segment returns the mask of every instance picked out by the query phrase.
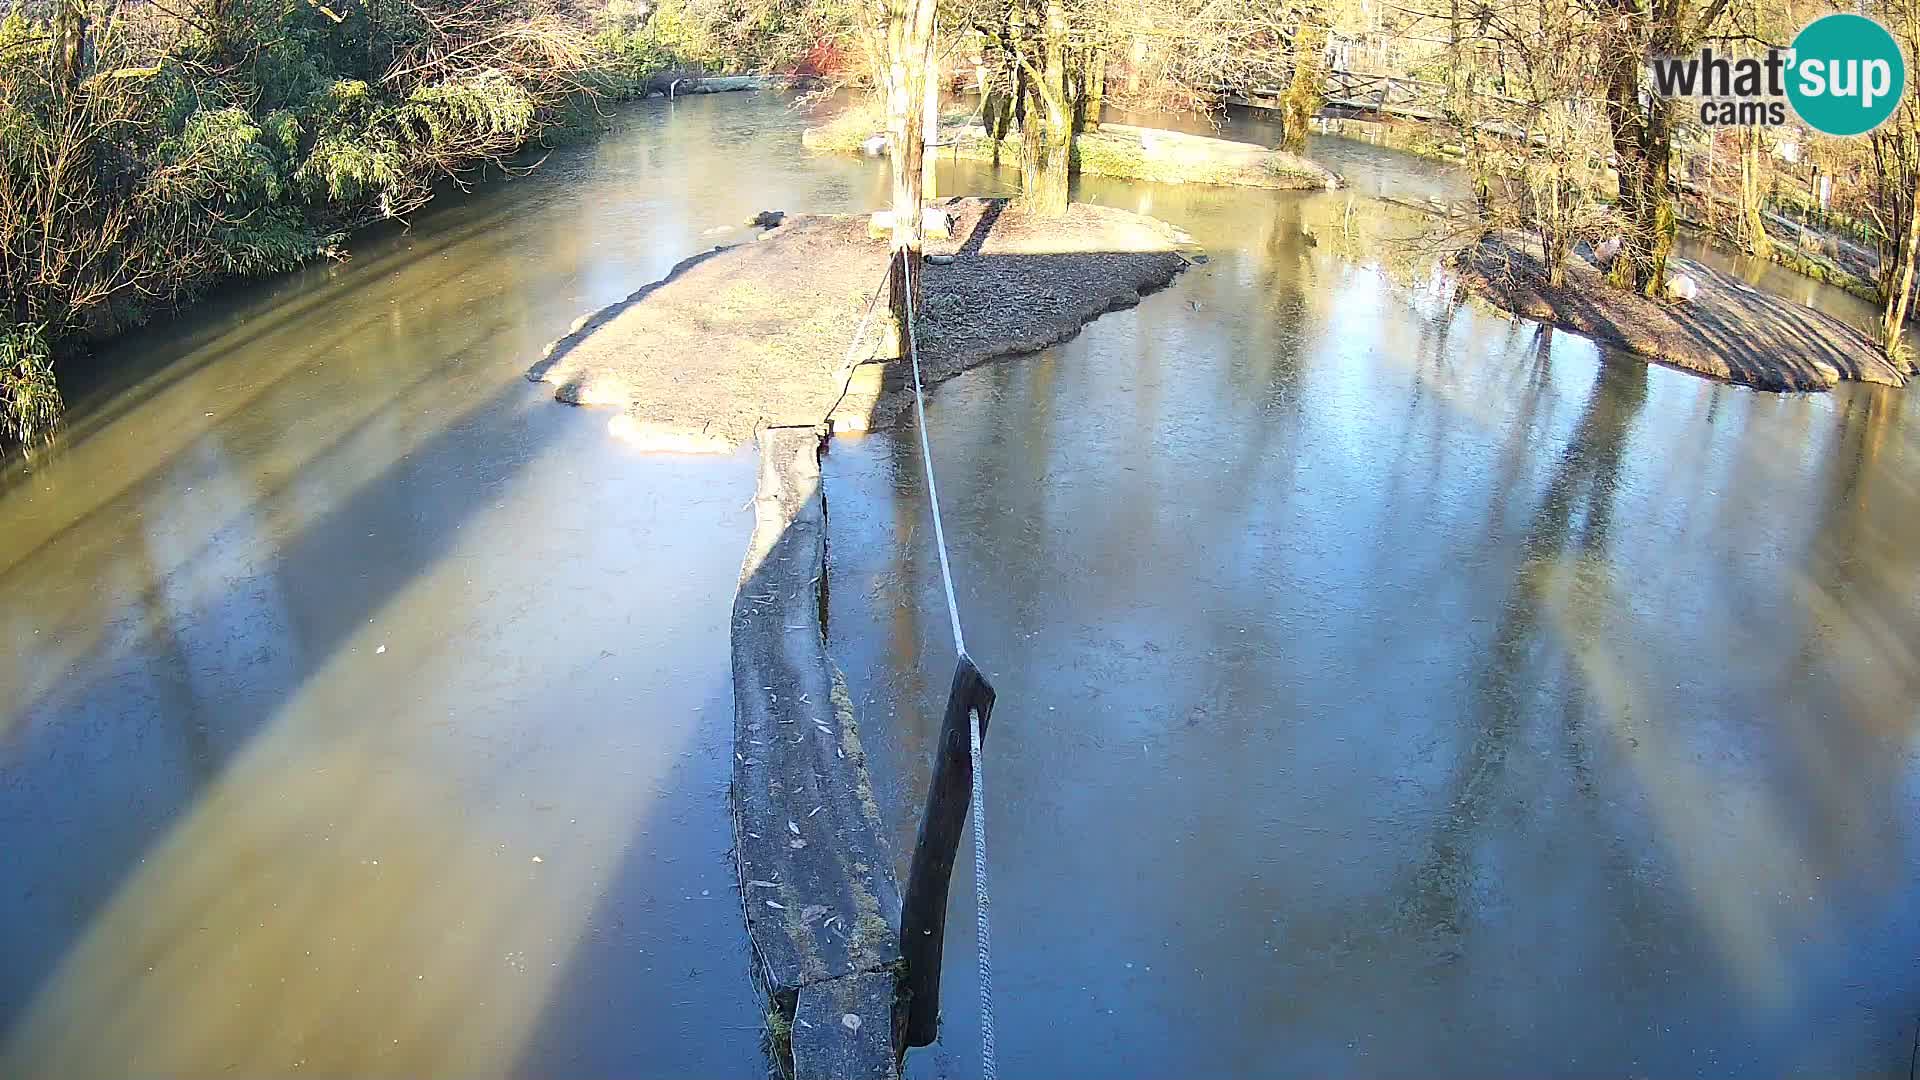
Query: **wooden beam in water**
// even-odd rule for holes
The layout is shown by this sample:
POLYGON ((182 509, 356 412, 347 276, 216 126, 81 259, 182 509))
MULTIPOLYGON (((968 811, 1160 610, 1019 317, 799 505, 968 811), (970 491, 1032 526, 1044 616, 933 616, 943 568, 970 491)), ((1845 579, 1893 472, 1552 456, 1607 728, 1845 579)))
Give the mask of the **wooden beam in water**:
POLYGON ((993 687, 964 653, 958 659, 934 757, 927 801, 920 825, 902 908, 901 946, 906 965, 906 986, 910 992, 905 1045, 928 1046, 937 1037, 942 959, 950 882, 958 844, 970 805, 973 779, 970 712, 978 715, 983 744, 995 698, 993 687))

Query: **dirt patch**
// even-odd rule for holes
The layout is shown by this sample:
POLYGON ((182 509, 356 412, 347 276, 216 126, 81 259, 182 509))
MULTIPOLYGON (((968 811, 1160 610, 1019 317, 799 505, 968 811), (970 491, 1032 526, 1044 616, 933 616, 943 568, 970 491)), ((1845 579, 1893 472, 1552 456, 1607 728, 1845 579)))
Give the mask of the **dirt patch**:
POLYGON ((1760 389, 1779 391, 1827 390, 1843 379, 1900 386, 1915 372, 1910 363, 1903 371, 1890 364, 1870 338, 1838 319, 1755 289, 1726 274, 1686 259, 1670 258, 1669 274, 1684 273, 1699 283, 1698 297, 1685 303, 1657 302, 1610 285, 1586 252, 1570 260, 1562 288, 1549 287, 1539 245, 1516 233, 1491 236, 1462 258, 1463 284, 1508 311, 1563 326, 1646 358, 1760 389))
MULTIPOLYGON (((791 216, 753 242, 699 254, 621 302, 584 318, 529 371, 529 379, 554 383, 559 401, 621 408, 614 428, 648 447, 680 451, 723 450, 747 441, 758 426, 810 425, 831 417, 841 430, 888 426, 911 400, 901 363, 861 361, 890 359, 883 297, 851 367, 846 356, 857 326, 885 275, 887 241, 869 237, 866 217, 791 216)), ((951 200, 952 239, 927 245, 925 321, 919 328, 923 375, 936 382, 998 357, 1033 352, 1067 338, 1100 313, 1138 303, 1141 294, 1165 286, 1185 265, 1186 235, 1155 218, 1077 203, 1063 219, 1032 218, 1001 200, 951 200)))

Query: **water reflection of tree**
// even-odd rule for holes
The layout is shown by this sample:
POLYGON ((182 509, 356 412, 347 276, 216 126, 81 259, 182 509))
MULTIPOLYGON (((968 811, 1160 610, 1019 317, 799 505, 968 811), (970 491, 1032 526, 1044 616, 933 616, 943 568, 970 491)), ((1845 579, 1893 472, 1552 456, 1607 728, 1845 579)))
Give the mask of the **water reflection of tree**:
MULTIPOLYGON (((1431 983, 1413 988, 1416 995, 1430 993, 1434 983, 1473 977, 1463 961, 1477 895, 1488 891, 1473 865, 1475 854, 1508 840, 1523 824, 1532 793, 1518 790, 1507 765, 1512 748, 1527 736, 1529 715, 1546 696, 1537 683, 1555 676, 1541 665, 1540 641, 1548 626, 1543 571, 1566 556, 1603 556, 1612 542, 1616 486, 1626 465, 1629 439, 1646 398, 1647 371, 1642 364, 1601 364, 1580 415, 1567 436, 1528 523, 1518 536, 1504 534, 1505 505, 1491 505, 1487 550, 1520 552, 1525 561, 1513 568, 1492 635, 1457 712, 1449 713, 1470 733, 1454 764, 1444 804, 1433 815, 1424 855, 1386 889, 1357 901, 1319 908, 1299 904, 1299 881, 1268 877, 1246 881, 1245 909, 1274 912, 1287 940, 1274 942, 1303 974, 1293 982, 1271 975, 1259 984, 1257 1015, 1292 1025, 1359 992, 1407 995, 1406 985, 1356 991, 1374 978, 1400 980, 1410 973, 1431 983), (1308 987, 1307 969, 1322 963, 1341 973, 1342 988, 1308 987)), ((1539 444, 1530 404, 1510 428, 1511 488, 1527 490, 1524 463, 1539 444)), ((1553 337, 1542 334, 1535 349, 1524 351, 1543 385, 1529 388, 1529 402, 1552 400, 1544 385, 1553 337)), ((1567 725, 1577 724, 1581 706, 1577 689, 1570 686, 1560 696, 1567 725)), ((1584 766, 1571 746, 1576 786, 1585 790, 1584 766)), ((1609 877, 1626 879, 1630 868, 1622 865, 1609 877)))
POLYGON ((1540 637, 1544 602, 1541 569, 1571 555, 1604 560, 1608 552, 1614 512, 1614 495, 1633 424, 1646 400, 1648 375, 1644 364, 1601 363, 1588 402, 1562 450, 1540 504, 1517 546, 1529 561, 1511 579, 1485 665, 1477 677, 1468 720, 1473 733, 1455 773, 1455 789, 1438 820, 1431 853, 1416 872, 1402 912, 1417 928, 1457 935, 1464 932, 1472 883, 1471 850, 1481 831, 1498 827, 1491 805, 1510 794, 1505 773, 1506 757, 1525 723, 1531 662, 1540 637))
MULTIPOLYGON (((1265 305, 1239 324, 1242 341, 1230 341, 1225 351, 1243 362, 1221 366, 1227 388, 1222 403, 1238 421, 1233 466, 1226 479, 1226 491, 1254 491, 1261 471, 1271 463, 1280 463, 1291 477, 1297 461, 1296 447, 1305 421, 1304 400, 1312 354, 1311 339, 1325 324, 1311 306, 1324 290, 1312 255, 1302 207, 1307 198, 1290 194, 1276 199, 1271 214, 1261 216, 1258 241, 1228 256, 1251 283, 1253 295, 1267 298, 1265 305)), ((1209 302, 1226 310, 1246 293, 1235 283, 1209 295, 1209 302)), ((1195 321, 1219 323, 1221 317, 1202 311, 1195 321)), ((1293 484, 1279 485, 1282 506, 1293 484)), ((1195 326, 1193 333, 1211 332, 1206 326, 1195 326)))
POLYGON ((1812 486, 1818 497, 1806 552, 1790 583, 1802 615, 1794 658, 1778 670, 1775 689, 1788 751, 1782 764, 1801 775, 1794 789, 1817 809, 1792 815, 1805 831, 1803 853, 1823 880, 1835 880, 1892 867, 1876 853, 1862 852, 1864 822, 1889 820, 1898 814, 1875 809, 1868 803, 1896 797, 1906 769, 1902 755, 1881 752, 1887 744, 1904 745, 1913 722, 1911 704, 1920 693, 1920 632, 1909 600, 1920 557, 1902 535, 1920 510, 1899 468, 1881 461, 1899 409, 1897 400, 1879 387, 1840 391, 1834 432, 1812 486))

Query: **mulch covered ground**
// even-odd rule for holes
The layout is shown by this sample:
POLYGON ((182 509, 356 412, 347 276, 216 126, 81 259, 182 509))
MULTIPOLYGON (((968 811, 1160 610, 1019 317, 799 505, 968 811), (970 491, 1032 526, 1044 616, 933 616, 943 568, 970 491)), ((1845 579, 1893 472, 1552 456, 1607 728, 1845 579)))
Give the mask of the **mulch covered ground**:
POLYGON ((1640 356, 1756 388, 1779 391, 1827 390, 1843 379, 1900 386, 1917 371, 1910 361, 1902 371, 1887 361, 1877 344, 1847 323, 1799 304, 1754 289, 1728 275, 1689 260, 1671 258, 1668 273, 1686 273, 1700 285, 1697 298, 1681 303, 1652 300, 1611 285, 1588 257, 1571 258, 1563 287, 1549 287, 1538 244, 1517 233, 1490 236, 1462 259, 1463 283, 1507 311, 1563 326, 1640 356))
MULTIPOLYGON (((812 425, 832 414, 840 428, 887 427, 908 403, 899 363, 884 365, 883 377, 855 380, 871 390, 842 400, 850 372, 844 361, 854 332, 886 271, 888 243, 869 237, 866 217, 789 217, 755 241, 704 253, 680 263, 668 277, 581 321, 574 332, 554 343, 528 377, 555 384, 559 400, 623 409, 622 427, 641 444, 661 449, 719 450, 742 444, 759 425, 812 425)), ((923 373, 936 382, 995 358, 1033 352, 1070 337, 1099 313, 1137 303, 1141 294, 1165 286, 1187 263, 1178 251, 1189 239, 1162 221, 1110 208, 1076 204, 1063 219, 1033 218, 1001 200, 952 200, 952 240, 928 243, 928 253, 953 259, 926 265, 925 324, 919 327, 923 373)), ((884 297, 856 361, 884 350, 884 297)))

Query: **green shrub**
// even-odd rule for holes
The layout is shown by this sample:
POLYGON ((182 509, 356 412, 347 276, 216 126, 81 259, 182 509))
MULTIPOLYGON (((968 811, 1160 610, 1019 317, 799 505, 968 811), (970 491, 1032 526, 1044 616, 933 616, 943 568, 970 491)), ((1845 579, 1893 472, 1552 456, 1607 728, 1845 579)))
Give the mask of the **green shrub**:
POLYGON ((63 406, 55 378, 51 353, 41 327, 26 325, 0 327, 0 438, 29 444, 49 435, 58 422, 63 406))
POLYGON ((223 0, 185 15, 158 5, 124 5, 110 22, 53 24, 53 4, 10 4, 0 22, 0 252, 0 441, 38 436, 59 412, 53 361, 84 338, 128 326, 226 276, 269 274, 336 250, 345 231, 363 221, 408 213, 431 198, 436 180, 508 155, 549 131, 591 128, 593 92, 637 92, 668 68, 746 70, 794 63, 799 42, 824 39, 809 0, 658 0, 605 0, 601 10, 561 0, 412 0, 397 4, 223 0), (77 69, 47 61, 50 54, 77 58, 77 69), (77 32, 86 37, 50 45, 56 37, 77 32))
POLYGON ((374 138, 365 132, 335 131, 320 137, 294 176, 310 195, 343 206, 384 199, 390 205, 393 195, 408 183, 406 160, 398 142, 390 138, 374 138))
POLYGON ((434 154, 480 147, 481 153, 517 146, 533 133, 538 104, 524 87, 495 72, 420 87, 411 93, 398 115, 417 148, 434 154))

